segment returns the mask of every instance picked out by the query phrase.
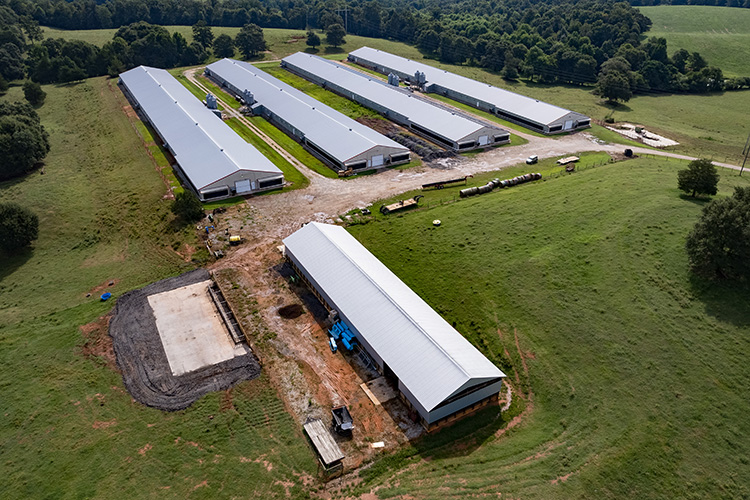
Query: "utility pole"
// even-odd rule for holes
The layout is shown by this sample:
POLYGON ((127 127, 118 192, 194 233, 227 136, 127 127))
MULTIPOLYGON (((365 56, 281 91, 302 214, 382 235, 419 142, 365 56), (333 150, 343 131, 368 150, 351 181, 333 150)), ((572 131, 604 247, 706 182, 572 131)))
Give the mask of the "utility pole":
POLYGON ((341 16, 343 12, 343 16, 345 21, 345 32, 348 33, 348 6, 347 8, 341 9, 336 9, 336 13, 341 16))
POLYGON ((750 156, 750 133, 749 135, 742 153, 744 156, 743 162, 741 168, 739 176, 740 175, 741 176, 744 169, 745 164, 749 154, 750 156))

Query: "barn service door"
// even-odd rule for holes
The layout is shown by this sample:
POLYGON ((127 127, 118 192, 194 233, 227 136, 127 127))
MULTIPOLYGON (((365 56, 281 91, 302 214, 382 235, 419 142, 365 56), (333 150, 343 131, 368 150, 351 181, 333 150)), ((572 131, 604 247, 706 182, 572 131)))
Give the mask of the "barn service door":
POLYGON ((489 144, 489 137, 486 135, 479 137, 479 144, 480 146, 489 144))
POLYGON ((384 164, 384 156, 382 155, 376 155, 372 157, 372 161, 371 166, 376 167, 376 166, 380 166, 384 164))
POLYGON ((569 121, 565 121, 564 128, 564 130, 569 130, 573 128, 573 120, 567 120, 569 121))
POLYGON ((251 181, 249 180, 243 180, 235 182, 235 189, 237 194, 245 193, 248 192, 252 191, 251 185, 251 181))

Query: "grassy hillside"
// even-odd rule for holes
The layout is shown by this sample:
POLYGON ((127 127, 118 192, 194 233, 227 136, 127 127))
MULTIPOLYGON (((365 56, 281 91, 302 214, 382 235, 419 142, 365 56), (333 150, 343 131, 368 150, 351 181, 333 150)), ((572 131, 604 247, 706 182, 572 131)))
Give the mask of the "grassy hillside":
MULTIPOLYGON (((40 235, 32 250, 11 258, 0 256, 0 398, 3 416, 0 422, 0 499, 52 498, 133 498, 163 496, 178 498, 255 495, 259 498, 283 498, 287 487, 296 497, 302 493, 297 474, 314 473, 315 462, 298 429, 265 377, 238 386, 232 392, 207 395, 186 411, 166 413, 136 404, 127 393, 106 349, 106 324, 78 329, 111 310, 114 300, 102 304, 97 297, 106 290, 115 295, 196 266, 186 260, 198 244, 191 230, 176 230, 171 224, 165 183, 123 110, 125 103, 113 82, 98 77, 75 85, 44 86, 48 96, 39 113, 50 135, 52 149, 45 162, 44 175, 36 171, 21 179, 0 183, 0 201, 16 201, 34 210, 40 217, 40 235)), ((20 87, 15 87, 2 99, 21 99, 20 87)))
MULTIPOLYGON (((750 289, 711 286, 688 276, 683 239, 700 213, 703 202, 682 198, 676 187, 677 162, 642 159, 592 169, 401 216, 393 216, 350 228, 352 233, 505 371, 533 396, 533 407, 514 430, 499 438, 502 421, 479 420, 486 426, 462 438, 458 447, 429 437, 367 473, 362 492, 379 486, 381 499, 409 492, 430 499, 502 496, 512 498, 740 498, 749 495, 750 412, 750 308, 750 289), (528 366, 530 384, 525 384, 523 365, 528 366), (431 220, 440 218, 442 226, 434 229, 431 220), (518 333, 521 357, 513 333, 518 333)), ((721 171, 720 195, 728 195, 734 185, 749 185, 733 171, 721 171)))
POLYGON ((663 6, 639 7, 639 10, 653 21, 652 29, 644 35, 663 37, 667 40, 670 54, 678 49, 683 48, 691 52, 698 51, 711 65, 720 67, 726 76, 750 76, 750 9, 701 6, 663 6))

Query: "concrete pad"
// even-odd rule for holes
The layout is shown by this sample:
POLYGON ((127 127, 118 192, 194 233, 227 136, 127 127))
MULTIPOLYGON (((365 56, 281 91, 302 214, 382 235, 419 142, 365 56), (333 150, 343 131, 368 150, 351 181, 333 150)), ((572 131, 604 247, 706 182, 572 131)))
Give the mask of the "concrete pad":
POLYGON ((209 280, 149 296, 148 301, 153 311, 159 335, 173 375, 178 376, 246 354, 250 352, 246 346, 234 344, 208 292, 209 280))
POLYGON ((397 397, 397 392, 388 383, 384 377, 380 377, 370 381, 365 384, 362 384, 362 388, 375 405, 379 405, 397 397))

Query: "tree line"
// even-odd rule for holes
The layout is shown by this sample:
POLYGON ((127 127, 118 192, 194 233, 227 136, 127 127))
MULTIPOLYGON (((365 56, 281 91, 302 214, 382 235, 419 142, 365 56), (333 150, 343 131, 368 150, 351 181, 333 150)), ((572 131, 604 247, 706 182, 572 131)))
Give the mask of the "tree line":
MULTIPOLYGON (((137 61, 157 61, 162 68, 205 62, 210 44, 198 39, 189 45, 184 38, 142 23, 217 26, 245 26, 325 30, 334 42, 347 33, 369 37, 386 38, 416 45, 423 54, 446 63, 475 65, 496 72, 509 79, 524 77, 548 83, 596 84, 600 93, 609 100, 626 100, 635 93, 656 92, 682 92, 699 93, 750 88, 750 77, 725 79, 720 68, 711 67, 699 54, 680 50, 669 55, 664 38, 651 38, 644 43, 640 40, 652 22, 628 3, 611 0, 464 0, 453 2, 441 0, 352 0, 344 11, 334 2, 318 0, 214 0, 104 0, 12 0, 15 11, 31 21, 64 29, 120 28, 120 35, 95 55, 96 50, 80 42, 74 48, 61 41, 46 41, 28 52, 34 66, 28 72, 35 81, 70 81, 74 77, 101 75, 130 67, 137 61), (63 68, 55 76, 53 67, 63 68)), ((223 36, 216 38, 215 54, 228 54, 235 43, 245 56, 257 54, 257 49, 242 50, 255 35, 251 33, 238 40, 223 36)))

